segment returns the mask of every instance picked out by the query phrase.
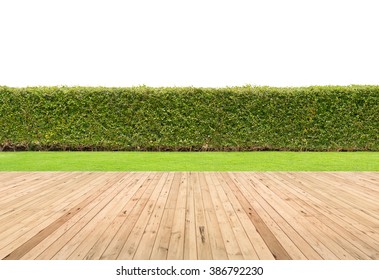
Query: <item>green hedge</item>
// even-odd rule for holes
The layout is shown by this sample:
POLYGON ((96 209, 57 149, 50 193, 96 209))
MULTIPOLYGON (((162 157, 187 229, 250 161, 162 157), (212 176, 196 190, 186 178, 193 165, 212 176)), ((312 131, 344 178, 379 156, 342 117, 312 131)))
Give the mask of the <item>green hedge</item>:
POLYGON ((0 150, 7 150, 310 150, 314 151, 333 150, 379 150, 379 86, 325 86, 290 88, 256 87, 251 86, 227 88, 153 88, 143 86, 127 88, 84 87, 34 87, 20 88, 0 87, 0 150))

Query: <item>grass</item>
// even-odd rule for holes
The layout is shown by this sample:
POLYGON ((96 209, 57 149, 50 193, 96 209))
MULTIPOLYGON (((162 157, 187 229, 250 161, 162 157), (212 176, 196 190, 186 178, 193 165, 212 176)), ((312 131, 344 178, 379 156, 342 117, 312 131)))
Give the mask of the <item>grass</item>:
POLYGON ((1 152, 0 157, 0 171, 379 171, 379 152, 373 152, 1 152))

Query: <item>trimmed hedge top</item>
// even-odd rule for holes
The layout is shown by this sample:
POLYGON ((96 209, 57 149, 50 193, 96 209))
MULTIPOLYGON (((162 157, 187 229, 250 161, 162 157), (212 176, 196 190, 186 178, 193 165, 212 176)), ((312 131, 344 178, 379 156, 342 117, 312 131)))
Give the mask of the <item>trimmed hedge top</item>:
POLYGON ((223 150, 291 150, 297 151, 362 150, 379 151, 379 86, 323 86, 288 88, 260 87, 204 88, 154 88, 143 86, 126 88, 86 87, 34 87, 20 88, 0 87, 0 150, 7 150, 168 150, 172 151, 223 150))

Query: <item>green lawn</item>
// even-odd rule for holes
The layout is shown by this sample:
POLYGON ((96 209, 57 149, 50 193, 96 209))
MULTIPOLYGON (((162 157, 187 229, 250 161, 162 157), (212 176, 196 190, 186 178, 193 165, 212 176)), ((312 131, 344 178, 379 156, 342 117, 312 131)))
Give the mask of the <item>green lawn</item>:
POLYGON ((379 152, 1 152, 0 157, 0 171, 379 171, 379 152))

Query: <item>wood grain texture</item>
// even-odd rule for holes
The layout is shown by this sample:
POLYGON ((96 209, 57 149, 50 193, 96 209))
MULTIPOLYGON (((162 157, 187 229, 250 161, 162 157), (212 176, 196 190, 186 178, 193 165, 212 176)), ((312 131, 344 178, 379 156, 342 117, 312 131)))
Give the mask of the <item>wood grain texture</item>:
POLYGON ((251 260, 300 259, 372 259, 379 260, 379 172, 32 172, 0 172, 0 259, 7 260, 16 259, 76 259, 80 260, 119 259, 246 259, 251 260))

